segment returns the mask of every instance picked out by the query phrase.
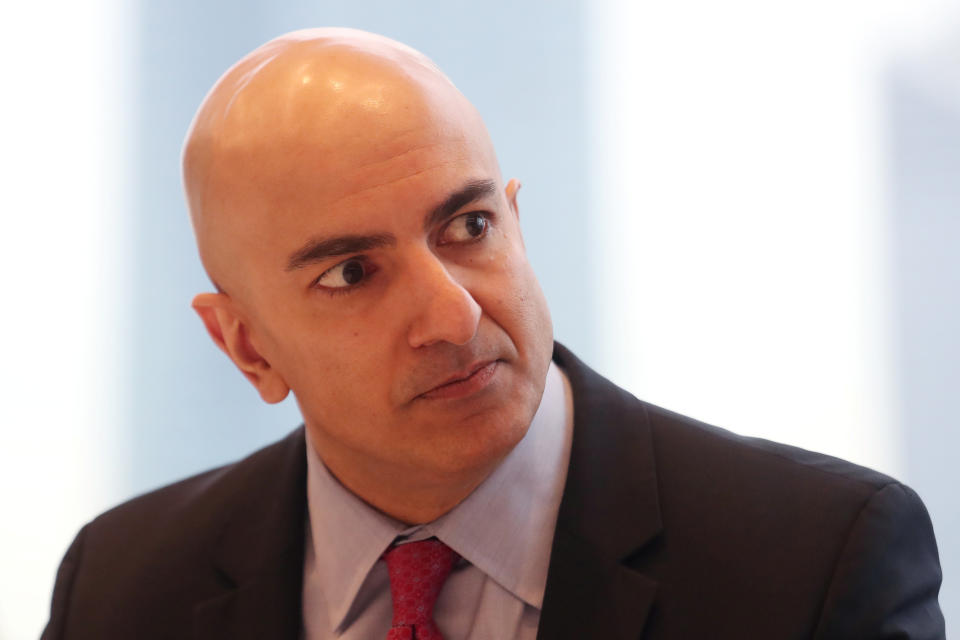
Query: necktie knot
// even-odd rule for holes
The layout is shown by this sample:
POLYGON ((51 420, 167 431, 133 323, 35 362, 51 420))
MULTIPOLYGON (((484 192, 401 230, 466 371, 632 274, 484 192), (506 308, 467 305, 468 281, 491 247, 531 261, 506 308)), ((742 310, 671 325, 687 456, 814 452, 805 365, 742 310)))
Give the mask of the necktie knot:
POLYGON ((387 562, 393 606, 392 626, 386 640, 443 640, 433 620, 433 609, 442 587, 450 573, 457 557, 455 552, 436 538, 393 546, 382 556, 387 562))

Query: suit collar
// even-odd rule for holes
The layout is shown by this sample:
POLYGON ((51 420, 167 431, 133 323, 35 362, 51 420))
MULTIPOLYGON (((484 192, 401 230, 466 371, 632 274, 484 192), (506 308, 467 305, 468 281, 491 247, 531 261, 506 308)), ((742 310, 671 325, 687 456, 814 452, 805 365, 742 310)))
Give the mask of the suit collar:
POLYGON ((297 638, 300 630, 304 534, 306 469, 304 436, 302 426, 281 441, 224 472, 238 474, 237 478, 220 484, 233 492, 223 525, 209 549, 214 568, 223 586, 222 592, 198 604, 195 610, 194 637, 208 639, 297 638))
POLYGON ((644 405, 588 368, 561 344, 555 344, 554 359, 569 376, 574 395, 574 430, 570 464, 554 540, 539 634, 541 638, 593 637, 639 638, 657 587, 656 583, 621 563, 652 541, 662 530, 651 429, 644 405))

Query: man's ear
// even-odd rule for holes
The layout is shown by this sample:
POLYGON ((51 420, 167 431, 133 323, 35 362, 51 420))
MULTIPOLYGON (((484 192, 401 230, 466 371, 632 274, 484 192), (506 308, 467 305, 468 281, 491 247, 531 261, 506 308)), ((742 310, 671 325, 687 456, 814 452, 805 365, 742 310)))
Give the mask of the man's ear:
POLYGON ((231 298, 226 293, 205 293, 196 295, 191 305, 200 317, 214 342, 234 363, 243 374, 257 389, 265 402, 274 403, 282 401, 289 394, 289 387, 280 375, 258 351, 252 343, 247 325, 237 311, 231 298))
POLYGON ((508 203, 518 220, 519 218, 519 213, 517 201, 517 194, 523 184, 516 178, 512 178, 508 183, 505 190, 508 203))
POLYGON ((505 194, 509 205, 514 215, 517 222, 517 229, 521 247, 525 250, 525 244, 519 222, 519 212, 517 200, 517 194, 523 184, 517 179, 512 177, 509 181, 505 189, 505 194))

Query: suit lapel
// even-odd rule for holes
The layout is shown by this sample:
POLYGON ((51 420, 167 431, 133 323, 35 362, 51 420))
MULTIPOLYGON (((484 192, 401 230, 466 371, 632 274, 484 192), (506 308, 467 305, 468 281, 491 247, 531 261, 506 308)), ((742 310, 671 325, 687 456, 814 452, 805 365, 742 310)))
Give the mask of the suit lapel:
POLYGON ((246 475, 232 483, 235 504, 210 550, 213 566, 223 586, 222 592, 198 604, 194 616, 194 637, 208 640, 297 639, 301 628, 301 607, 306 495, 305 443, 302 428, 278 443, 276 454, 247 470, 246 475))
POLYGON ((657 588, 656 582, 625 566, 623 561, 647 545, 662 531, 652 441, 648 419, 642 404, 589 369, 561 345, 556 344, 553 358, 569 377, 574 395, 574 430, 570 464, 553 545, 538 637, 554 639, 592 637, 637 639, 642 632, 657 588))

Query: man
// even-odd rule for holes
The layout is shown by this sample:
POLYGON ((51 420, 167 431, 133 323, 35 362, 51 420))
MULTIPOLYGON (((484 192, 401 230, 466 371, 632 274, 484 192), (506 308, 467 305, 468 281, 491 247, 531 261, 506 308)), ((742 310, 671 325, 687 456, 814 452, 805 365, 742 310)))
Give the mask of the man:
POLYGON ((429 60, 397 42, 353 30, 323 29, 290 33, 257 49, 225 73, 204 101, 188 134, 184 155, 185 184, 200 255, 218 292, 198 295, 192 303, 213 339, 269 403, 295 393, 305 427, 251 457, 135 499, 86 525, 66 554, 55 589, 47 638, 750 638, 943 638, 943 620, 937 604, 940 571, 929 518, 915 493, 892 479, 832 458, 724 432, 641 402, 599 377, 553 340, 549 312, 525 254, 518 223, 517 180, 503 182, 489 138, 477 112, 429 60))

